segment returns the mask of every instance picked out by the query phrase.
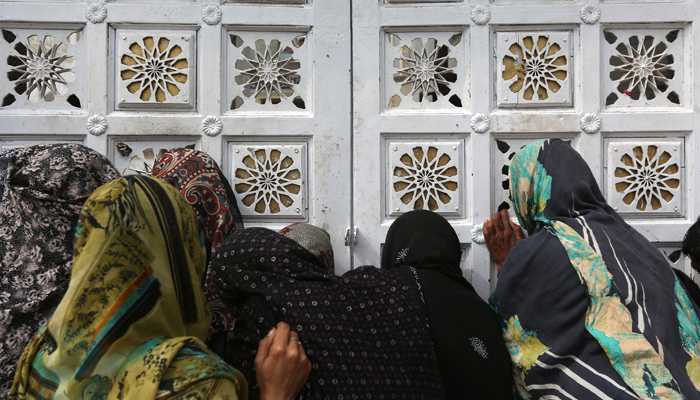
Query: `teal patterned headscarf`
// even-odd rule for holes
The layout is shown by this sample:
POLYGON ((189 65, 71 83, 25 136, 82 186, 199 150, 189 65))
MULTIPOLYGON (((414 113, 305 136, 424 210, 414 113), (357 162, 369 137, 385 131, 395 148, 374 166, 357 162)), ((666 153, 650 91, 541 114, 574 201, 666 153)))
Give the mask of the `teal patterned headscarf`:
POLYGON ((536 228, 552 223, 544 215, 544 211, 551 196, 551 187, 552 179, 547 174, 542 164, 538 162, 538 155, 545 141, 545 139, 534 141, 516 154, 511 163, 509 170, 509 175, 512 201, 520 224, 530 232, 536 228))
POLYGON ((606 385, 622 380, 612 386, 627 393, 624 397, 681 399, 693 393, 697 397, 700 384, 700 325, 695 308, 663 257, 645 238, 624 222, 605 201, 593 175, 582 157, 566 143, 559 140, 536 140, 515 154, 509 169, 511 197, 520 224, 532 235, 512 250, 501 272, 497 288, 491 300, 500 317, 509 349, 518 373, 516 377, 520 395, 527 398, 530 390, 552 390, 553 384, 576 398, 587 397, 597 390, 604 394, 606 385), (574 377, 560 364, 563 358, 576 359, 590 369, 603 371, 611 366, 618 376, 607 375, 607 382, 597 383, 599 377, 583 378, 582 371, 572 383, 566 377, 574 377), (566 304, 581 304, 584 308, 573 307, 556 316, 556 301, 566 304), (559 293, 560 298, 547 300, 548 292, 555 292, 560 287, 571 287, 571 294, 559 293), (572 343, 581 343, 578 351, 589 345, 585 352, 577 354, 572 343), (578 327, 565 324, 581 320, 580 332, 576 334, 578 327), (585 288, 587 296, 575 297, 579 288, 585 288), (549 379, 549 370, 562 370, 565 374, 552 374, 549 379), (585 310, 585 315, 575 315, 575 309, 585 310), (579 284, 567 280, 578 276, 579 284), (576 303, 580 299, 587 299, 587 304, 576 303), (583 387, 580 395, 574 394, 583 387))

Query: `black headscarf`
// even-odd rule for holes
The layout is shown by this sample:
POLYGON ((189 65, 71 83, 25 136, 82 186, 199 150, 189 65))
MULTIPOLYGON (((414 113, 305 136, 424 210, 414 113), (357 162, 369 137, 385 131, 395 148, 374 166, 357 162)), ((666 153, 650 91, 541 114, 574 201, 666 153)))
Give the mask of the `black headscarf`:
POLYGON ((279 320, 288 323, 299 335, 313 368, 306 387, 302 392, 303 399, 443 399, 444 395, 424 318, 420 311, 418 298, 402 278, 390 272, 372 267, 363 267, 350 271, 341 277, 331 273, 319 258, 294 241, 268 229, 252 228, 233 233, 214 253, 211 265, 214 288, 237 320, 229 339, 226 360, 244 373, 249 383, 251 400, 259 397, 254 364, 258 343, 279 320))
POLYGON ((439 370, 448 399, 513 399, 511 364, 495 314, 464 277, 460 268, 461 249, 458 237, 449 222, 439 215, 430 211, 416 210, 404 214, 394 222, 388 232, 382 256, 382 268, 397 272, 417 291, 422 293, 439 370))

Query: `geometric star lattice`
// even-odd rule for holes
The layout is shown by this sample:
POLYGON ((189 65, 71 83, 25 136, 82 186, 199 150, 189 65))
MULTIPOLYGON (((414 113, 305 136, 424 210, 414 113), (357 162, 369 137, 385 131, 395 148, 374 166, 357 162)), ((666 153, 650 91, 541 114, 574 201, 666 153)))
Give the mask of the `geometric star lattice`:
POLYGON ((604 78, 606 82, 606 95, 605 102, 606 106, 643 105, 655 105, 672 106, 681 104, 682 84, 682 50, 682 30, 676 29, 669 30, 653 29, 643 31, 605 30, 606 51, 609 55, 605 61, 605 67, 608 72, 604 78))
POLYGON ((682 183, 682 159, 683 143, 679 140, 659 140, 661 141, 614 142, 608 143, 608 187, 609 203, 622 214, 641 215, 650 213, 679 215, 681 211, 682 183))
POLYGON ((500 107, 565 106, 571 105, 571 84, 570 33, 566 32, 498 32, 497 37, 497 61, 496 66, 499 72, 497 76, 498 86, 497 100, 500 107))
POLYGON ((304 216, 305 190, 305 145, 255 146, 237 145, 232 146, 234 159, 233 172, 233 187, 241 206, 241 213, 253 218, 275 216, 282 216, 298 218, 304 216))
POLYGON ((239 87, 239 94, 231 101, 230 110, 240 109, 251 102, 264 109, 284 107, 285 103, 290 104, 299 109, 306 109, 305 100, 299 92, 299 86, 302 81, 302 63, 295 55, 295 49, 300 49, 306 42, 306 34, 298 35, 290 40, 290 45, 283 45, 281 40, 276 38, 268 40, 258 38, 249 45, 245 45, 247 40, 237 34, 230 33, 229 38, 232 45, 240 51, 240 55, 235 61, 234 66, 235 70, 234 83, 239 87))
POLYGON ((8 107, 17 101, 19 96, 24 96, 29 103, 39 103, 44 104, 53 102, 58 98, 64 98, 72 107, 81 108, 80 98, 74 93, 70 93, 76 80, 76 74, 74 70, 76 63, 76 58, 71 52, 80 39, 82 32, 76 31, 67 35, 63 41, 51 34, 31 34, 22 39, 20 30, 2 29, 4 41, 12 47, 6 60, 8 67, 7 77, 13 86, 13 92, 7 93, 2 99, 1 107, 8 107))

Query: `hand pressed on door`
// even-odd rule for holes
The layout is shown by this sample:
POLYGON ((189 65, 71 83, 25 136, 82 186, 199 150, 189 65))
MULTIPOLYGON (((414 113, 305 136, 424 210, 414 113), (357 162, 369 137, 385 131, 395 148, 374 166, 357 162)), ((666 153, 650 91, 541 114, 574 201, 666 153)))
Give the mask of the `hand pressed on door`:
POLYGON ((524 239, 524 234, 520 226, 509 220, 507 210, 502 210, 493 215, 492 220, 485 220, 483 227, 484 238, 491 256, 498 265, 498 271, 500 271, 510 251, 516 244, 519 240, 524 239))

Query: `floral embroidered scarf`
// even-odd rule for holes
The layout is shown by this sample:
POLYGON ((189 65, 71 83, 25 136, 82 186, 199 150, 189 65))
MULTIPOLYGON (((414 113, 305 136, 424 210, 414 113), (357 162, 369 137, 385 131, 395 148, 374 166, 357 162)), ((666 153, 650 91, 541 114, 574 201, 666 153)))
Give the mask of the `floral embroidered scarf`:
POLYGON ((84 201, 98 187, 118 177, 119 173, 104 156, 84 146, 77 144, 52 144, 13 149, 0 154, 0 398, 5 398, 12 383, 16 365, 23 350, 35 332, 53 313, 67 289, 70 278, 75 227, 84 201))
POLYGON ((510 189, 517 218, 531 235, 512 249, 501 272, 491 303, 498 315, 515 369, 516 384, 520 398, 541 397, 620 399, 651 398, 676 399, 700 398, 700 327, 695 306, 659 251, 620 217, 606 202, 587 164, 568 144, 559 140, 537 140, 519 151, 510 163, 510 189))

